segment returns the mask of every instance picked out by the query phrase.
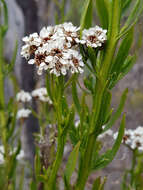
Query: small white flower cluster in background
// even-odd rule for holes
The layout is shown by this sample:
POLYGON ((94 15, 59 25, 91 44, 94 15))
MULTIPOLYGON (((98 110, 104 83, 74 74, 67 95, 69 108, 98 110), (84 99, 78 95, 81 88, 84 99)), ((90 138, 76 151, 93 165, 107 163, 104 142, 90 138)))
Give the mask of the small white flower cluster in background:
POLYGON ((17 119, 24 119, 28 118, 31 113, 31 110, 30 109, 26 109, 22 108, 23 109, 18 110, 17 115, 17 119))
MULTIPOLYGON (((143 152, 143 126, 139 126, 135 129, 131 129, 125 130, 125 133, 123 138, 123 142, 124 144, 129 146, 130 148, 134 150, 134 149, 138 149, 140 151, 138 152, 143 152)), ((116 139, 118 135, 118 132, 116 132, 113 136, 114 139, 116 139)))
POLYGON ((32 98, 30 93, 28 92, 23 91, 25 90, 21 90, 18 94, 17 92, 16 99, 18 102, 24 102, 22 103, 29 102, 30 102, 32 98))
POLYGON ((85 44, 90 47, 97 48, 97 47, 101 47, 104 42, 105 44, 105 42, 107 39, 107 34, 106 36, 107 30, 104 30, 98 26, 94 26, 96 27, 93 27, 87 30, 88 29, 84 29, 82 33, 82 39, 78 41, 82 44, 85 44))
MULTIPOLYGON (((32 91, 31 93, 27 92, 26 92, 22 90, 18 93, 17 92, 16 99, 19 102, 26 103, 31 101, 32 99, 32 97, 37 99, 38 100, 42 102, 46 102, 51 105, 52 103, 52 102, 47 93, 47 92, 46 88, 42 87, 43 88, 39 88, 32 91)), ((19 110, 18 109, 17 115, 17 119, 24 119, 28 118, 31 113, 31 111, 32 110, 23 108, 19 110)))
POLYGON ((106 137, 107 136, 112 136, 113 135, 113 131, 110 129, 106 131, 98 136, 99 141, 100 140, 106 137))
POLYGON ((84 63, 83 63, 81 54, 79 52, 79 44, 84 44, 88 46, 94 47, 94 48, 102 46, 102 45, 106 40, 106 33, 107 31, 97 26, 94 27, 83 31, 83 35, 81 41, 79 38, 79 32, 80 28, 75 27, 72 23, 68 22, 70 23, 64 23, 59 25, 46 27, 42 28, 39 35, 36 33, 30 34, 30 35, 23 38, 23 42, 26 44, 22 47, 21 55, 27 59, 29 59, 28 63, 31 64, 36 64, 38 71, 37 73, 40 75, 42 74, 43 70, 49 70, 49 71, 57 76, 64 75, 66 75, 69 70, 72 73, 82 73, 83 71, 84 63))
POLYGON ((46 88, 42 87, 44 88, 40 88, 33 90, 31 94, 32 94, 32 98, 33 97, 40 100, 40 101, 45 102, 49 102, 47 103, 52 104, 52 102, 47 93, 47 92, 46 88))
MULTIPOLYGON (((0 164, 4 164, 4 148, 1 144, 0 147, 0 164)), ((21 150, 20 151, 16 158, 18 160, 22 160, 25 156, 24 152, 25 151, 21 150)), ((9 154, 12 154, 16 152, 16 148, 14 148, 14 150, 9 154)))

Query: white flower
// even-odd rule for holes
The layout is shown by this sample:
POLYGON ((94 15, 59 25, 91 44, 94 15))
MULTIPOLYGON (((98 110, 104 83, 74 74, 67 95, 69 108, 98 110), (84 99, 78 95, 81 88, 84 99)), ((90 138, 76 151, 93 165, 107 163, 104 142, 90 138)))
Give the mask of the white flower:
POLYGON ((104 30, 98 26, 96 26, 88 29, 84 29, 82 33, 82 39, 78 41, 78 40, 76 41, 82 44, 86 44, 87 46, 95 48, 100 47, 101 47, 104 42, 105 44, 105 42, 107 39, 107 34, 106 36, 107 30, 104 30))
POLYGON ((28 64, 35 64, 37 68, 37 72, 40 76, 44 71, 48 70, 51 73, 55 74, 56 76, 65 75, 70 71, 72 74, 75 73, 83 73, 84 64, 82 58, 81 54, 79 52, 79 43, 86 44, 87 46, 96 47, 101 46, 106 40, 106 33, 107 31, 97 26, 88 30, 83 30, 83 35, 81 40, 79 40, 79 29, 70 22, 65 22, 67 23, 60 24, 55 26, 43 27, 40 32, 40 34, 35 33, 31 34, 30 35, 23 38, 23 40, 25 44, 22 48, 21 55, 27 59, 29 59, 28 64))
POLYGON ((43 87, 43 88, 36 89, 32 91, 32 96, 39 99, 40 101, 45 102, 49 102, 47 103, 52 104, 52 101, 51 100, 48 96, 46 88, 43 87))
MULTIPOLYGON (((140 126, 135 129, 131 129, 125 130, 125 132, 122 142, 123 143, 127 145, 132 149, 135 150, 133 149, 138 149, 139 152, 143 152, 143 127, 141 126, 140 126)), ((113 136, 114 139, 116 140, 118 133, 117 131, 113 136)))
POLYGON ((30 94, 31 93, 26 92, 23 90, 21 90, 18 94, 17 92, 16 99, 18 102, 30 102, 32 98, 30 94))
POLYGON ((50 26, 49 27, 45 28, 47 27, 43 27, 40 32, 40 36, 43 40, 47 41, 50 40, 50 39, 53 34, 54 27, 50 26))
POLYGON ((17 119, 23 119, 28 118, 31 113, 31 110, 22 108, 23 109, 18 110, 17 115, 17 119))
MULTIPOLYGON (((4 164, 5 160, 4 159, 4 148, 1 144, 0 149, 0 164, 4 164)), ((19 153, 16 158, 18 160, 22 160, 23 159, 25 155, 23 150, 21 149, 19 153)), ((14 148, 11 152, 10 150, 10 155, 15 154, 16 150, 16 148, 14 148)))
POLYGON ((107 136, 112 136, 113 135, 113 131, 110 129, 106 131, 98 136, 98 138, 99 140, 105 138, 107 136))

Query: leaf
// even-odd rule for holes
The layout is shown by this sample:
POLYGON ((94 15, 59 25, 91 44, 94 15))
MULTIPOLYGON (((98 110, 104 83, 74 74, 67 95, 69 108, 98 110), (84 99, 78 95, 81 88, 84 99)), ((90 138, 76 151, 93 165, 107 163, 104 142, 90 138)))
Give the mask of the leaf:
POLYGON ((127 34, 122 41, 122 42, 119 49, 115 59, 114 62, 111 72, 111 75, 113 72, 120 73, 120 71, 124 62, 127 57, 129 53, 129 51, 131 47, 133 42, 134 32, 133 28, 131 28, 127 34))
POLYGON ((6 75, 7 75, 11 73, 13 71, 16 59, 18 47, 18 41, 16 41, 16 42, 13 54, 12 58, 11 63, 5 65, 4 69, 6 70, 4 71, 6 75))
POLYGON ((52 76, 51 77, 48 73, 46 76, 46 87, 48 95, 53 102, 53 96, 51 88, 52 82, 51 80, 52 76))
POLYGON ((136 61, 136 56, 135 55, 133 56, 128 56, 125 62, 122 67, 122 73, 118 76, 120 77, 118 77, 120 81, 130 70, 131 70, 134 65, 136 61))
POLYGON ((1 26, 2 31, 2 35, 3 37, 6 33, 8 29, 8 10, 7 5, 5 1, 6 0, 1 0, 2 4, 3 4, 4 16, 4 25, 1 26))
POLYGON ((106 29, 108 28, 108 12, 106 6, 105 0, 95 0, 97 12, 98 15, 102 26, 105 30, 106 29))
POLYGON ((112 127, 120 116, 123 110, 125 103, 127 97, 128 89, 125 89, 125 90, 122 95, 120 101, 120 103, 116 111, 113 115, 109 121, 105 126, 104 130, 101 132, 103 133, 112 127))
POLYGON ((30 190, 36 190, 37 189, 37 185, 33 179, 30 184, 30 190))
POLYGON ((101 109, 101 114, 100 112, 101 116, 101 120, 102 124, 101 123, 102 127, 106 122, 109 115, 110 106, 111 102, 112 95, 110 91, 105 91, 103 97, 104 95, 101 107, 104 109, 101 109))
POLYGON ((106 179, 105 177, 102 183, 101 178, 102 177, 98 177, 94 182, 92 189, 93 190, 104 190, 104 186, 106 181, 106 179))
POLYGON ((117 82, 123 78, 132 68, 136 62, 136 55, 132 55, 134 56, 128 56, 122 66, 120 72, 120 74, 118 74, 118 78, 116 75, 115 78, 111 81, 109 82, 111 82, 109 87, 110 89, 114 87, 117 83, 117 82))
POLYGON ((122 0, 122 13, 124 13, 129 7, 132 2, 132 0, 122 0))
POLYGON ((121 144, 124 133, 125 125, 125 115, 123 115, 123 119, 122 119, 119 131, 118 136, 111 150, 106 151, 106 153, 100 156, 95 163, 95 165, 93 167, 94 170, 96 170, 104 168, 113 160, 116 154, 120 147, 120 143, 121 144))
POLYGON ((80 36, 82 34, 82 30, 85 28, 87 28, 87 29, 91 27, 92 25, 92 0, 85 0, 84 2, 82 14, 80 24, 80 33, 81 31, 80 36))
POLYGON ((133 9, 128 17, 128 18, 125 24, 121 30, 118 38, 120 38, 124 35, 135 25, 138 20, 140 16, 143 11, 143 0, 137 0, 134 6, 133 5, 133 9))
POLYGON ((81 109, 80 102, 78 96, 76 84, 75 80, 73 81, 72 82, 72 94, 74 103, 76 108, 78 112, 79 114, 81 109))
POLYGON ((65 175, 67 181, 69 182, 72 174, 75 169, 78 158, 79 151, 80 145, 80 141, 79 141, 74 148, 72 152, 71 152, 69 157, 68 160, 65 171, 64 175, 65 175))

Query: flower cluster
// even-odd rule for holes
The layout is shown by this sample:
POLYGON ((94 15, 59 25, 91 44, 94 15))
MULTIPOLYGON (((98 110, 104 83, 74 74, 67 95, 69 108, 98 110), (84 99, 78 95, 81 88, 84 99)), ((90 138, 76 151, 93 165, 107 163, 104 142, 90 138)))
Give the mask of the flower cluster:
MULTIPOLYGON (((1 144, 0 149, 0 164, 3 164, 4 162, 4 148, 1 144)), ((25 151, 21 150, 20 151, 16 158, 18 159, 16 160, 22 160, 25 156, 24 152, 25 151)), ((14 148, 13 151, 10 152, 10 154, 15 154, 16 150, 16 148, 14 148)))
POLYGON ((41 88, 33 90, 31 94, 32 94, 32 98, 33 97, 40 100, 40 101, 45 102, 49 102, 47 103, 52 104, 52 102, 47 93, 47 92, 46 88, 42 87, 44 88, 41 88))
POLYGON ((94 48, 101 47, 104 42, 105 44, 105 42, 107 39, 107 34, 106 36, 107 30, 104 30, 98 26, 94 26, 96 27, 93 27, 87 30, 88 29, 84 29, 82 33, 82 39, 78 41, 82 44, 86 44, 86 46, 92 47, 94 48))
POLYGON ((106 137, 107 136, 112 136, 113 135, 113 131, 110 129, 106 131, 98 136, 99 141, 100 140, 106 137))
POLYGON ((93 48, 99 47, 105 42, 106 38, 106 33, 107 31, 97 26, 88 30, 83 30, 83 35, 81 41, 79 38, 79 29, 81 29, 76 27, 71 23, 70 22, 54 26, 44 27, 40 32, 40 34, 36 33, 30 34, 30 35, 23 38, 23 42, 26 44, 22 47, 21 55, 27 59, 29 64, 36 64, 38 71, 37 73, 40 75, 42 74, 43 70, 49 70, 49 71, 57 76, 64 75, 66 75, 69 70, 72 73, 82 73, 83 71, 84 63, 83 63, 81 54, 79 52, 79 44, 85 44, 88 46, 95 47, 93 48))
POLYGON ((22 103, 29 102, 30 102, 32 98, 29 92, 24 92, 26 91, 22 90, 18 93, 17 92, 16 99, 18 102, 24 102, 22 103))
MULTIPOLYGON (((30 93, 28 92, 23 91, 25 90, 21 90, 18 94, 17 92, 16 99, 17 101, 21 103, 26 103, 31 101, 33 97, 34 98, 42 102, 46 102, 51 105, 52 103, 52 102, 47 93, 47 92, 46 88, 42 87, 43 88, 39 88, 34 90, 30 93)), ((23 108, 19 110, 18 109, 17 115, 17 119, 22 119, 20 118, 24 119, 29 117, 28 116, 31 114, 31 110, 23 108)))
MULTIPOLYGON (((123 139, 123 143, 128 146, 132 149, 135 150, 133 149, 137 149, 140 151, 138 152, 143 152, 143 127, 141 126, 140 126, 135 129, 134 130, 132 129, 125 130, 125 133, 123 139)), ((113 137, 115 139, 117 138, 118 132, 114 134, 113 137)))
POLYGON ((23 119, 28 118, 31 113, 31 110, 22 108, 23 109, 18 110, 17 115, 17 119, 23 119))

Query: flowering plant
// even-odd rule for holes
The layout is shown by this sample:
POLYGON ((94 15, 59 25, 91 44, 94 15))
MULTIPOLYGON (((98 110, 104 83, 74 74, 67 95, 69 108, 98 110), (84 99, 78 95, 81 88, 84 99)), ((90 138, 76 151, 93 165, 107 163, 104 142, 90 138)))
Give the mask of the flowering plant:
MULTIPOLYGON (((80 27, 76 27, 72 23, 68 22, 54 26, 44 27, 39 33, 34 33, 23 38, 24 44, 22 48, 21 55, 26 58, 29 64, 36 65, 38 75, 46 74, 45 84, 46 88, 44 87, 35 90, 31 93, 22 91, 18 93, 16 99, 24 108, 15 113, 14 122, 16 117, 23 123, 27 117, 31 114, 38 118, 40 126, 40 134, 36 135, 36 141, 37 149, 35 157, 35 175, 30 186, 31 190, 38 189, 53 190, 60 189, 61 176, 64 183, 64 188, 68 190, 85 190, 89 176, 94 172, 107 166, 114 158, 122 142, 124 136, 125 120, 125 114, 123 114, 117 137, 112 148, 101 154, 99 138, 113 126, 122 113, 128 90, 126 89, 123 93, 117 110, 114 113, 111 104, 112 93, 111 89, 129 72, 136 60, 136 55, 129 55, 134 39, 134 27, 142 12, 143 8, 143 0, 137 0, 133 5, 129 15, 124 23, 121 22, 125 12, 132 2, 131 0, 95 0, 96 10, 100 20, 101 26, 92 27, 93 0, 85 0, 82 14, 80 27), (30 107, 30 102, 33 98, 38 101, 40 105, 38 113, 30 107), (65 166, 63 166, 63 160, 65 156, 65 150, 68 145, 72 147, 65 166), (72 94, 72 101, 69 101, 67 90, 72 94), (77 176, 75 180, 71 180, 73 173, 77 176), (86 102, 89 98, 91 102, 91 106, 86 102), (81 92, 81 98, 79 97, 78 88, 81 92), (79 119, 78 124, 75 118, 79 119)), ((4 94, 0 94, 0 121, 3 128, 6 126, 4 94)), ((104 189, 106 179, 102 180, 100 177, 93 180, 91 190, 104 189)), ((6 157, 7 158, 10 154, 8 154, 5 136, 6 132, 2 135, 6 157)), ((0 65, 0 87, 3 89, 4 76, 0 65)), ((4 34, 5 28, 1 26, 1 39, 4 34)), ((3 62, 3 57, 1 56, 1 62, 3 62)))

